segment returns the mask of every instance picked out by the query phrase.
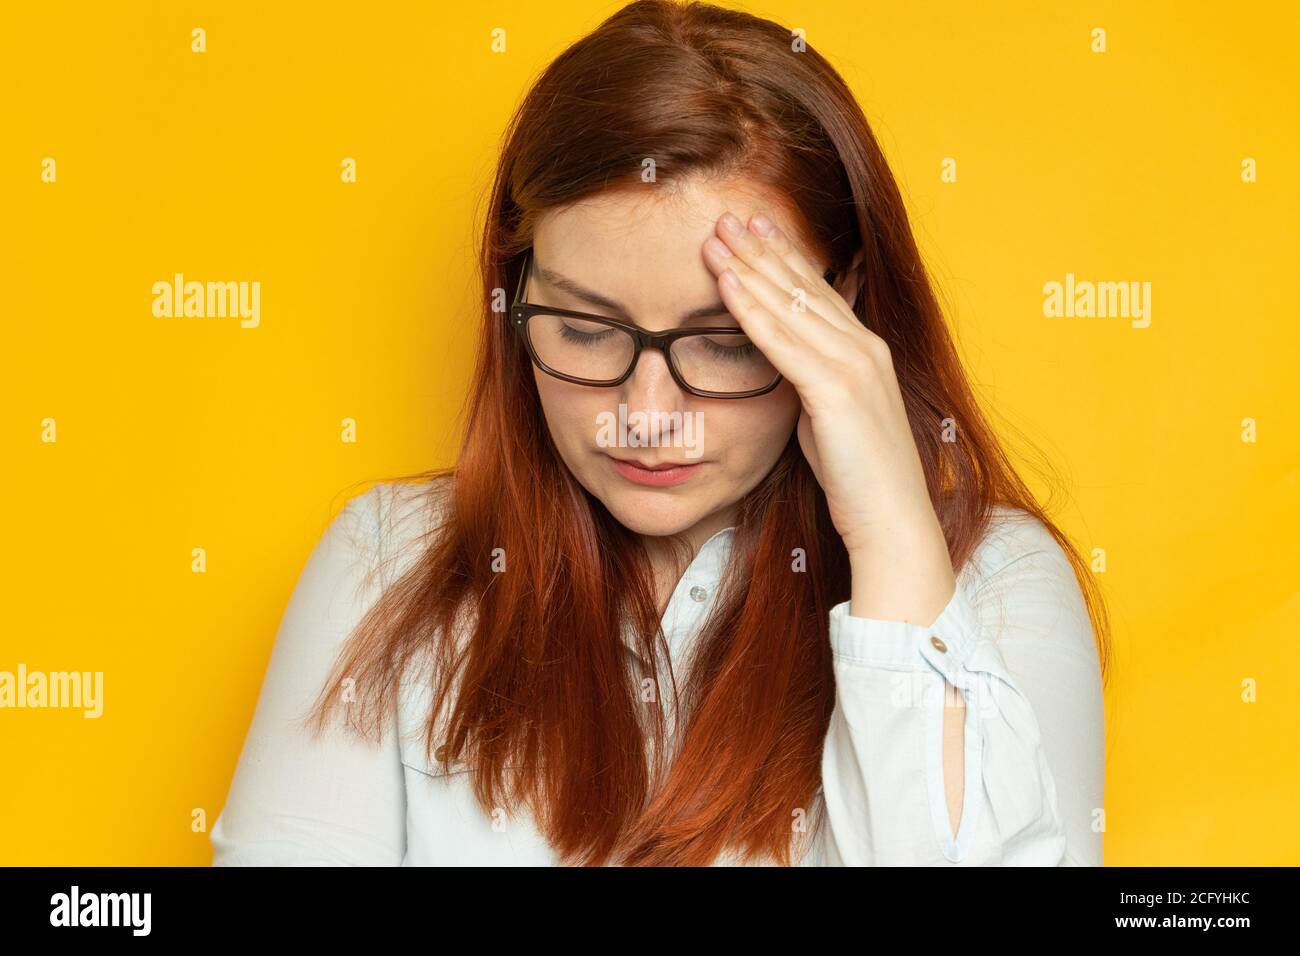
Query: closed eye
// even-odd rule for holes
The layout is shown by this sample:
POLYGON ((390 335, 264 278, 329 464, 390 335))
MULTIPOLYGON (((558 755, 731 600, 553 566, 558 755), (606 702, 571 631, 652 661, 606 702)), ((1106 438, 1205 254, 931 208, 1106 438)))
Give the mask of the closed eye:
POLYGON ((726 337, 725 341, 730 344, 724 344, 714 337, 710 336, 698 336, 708 354, 721 358, 736 361, 741 361, 751 357, 757 353, 757 348, 749 339, 738 336, 734 337, 726 337))
POLYGON ((592 323, 587 326, 594 331, 585 331, 565 322, 560 327, 559 332, 562 339, 579 345, 590 346, 620 334, 618 330, 592 323))

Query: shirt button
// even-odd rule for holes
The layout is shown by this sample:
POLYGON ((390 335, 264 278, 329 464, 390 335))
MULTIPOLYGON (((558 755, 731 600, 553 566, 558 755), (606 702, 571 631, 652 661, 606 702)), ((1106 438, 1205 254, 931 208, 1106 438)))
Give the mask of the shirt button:
POLYGON ((930 642, 935 649, 942 653, 947 652, 947 645, 937 636, 931 636, 930 642))
POLYGON ((703 588, 699 586, 693 586, 689 592, 690 596, 695 602, 700 603, 704 602, 708 596, 708 592, 703 588))
POLYGON ((447 749, 446 745, 440 745, 435 751, 435 757, 438 762, 446 763, 446 758, 447 749))

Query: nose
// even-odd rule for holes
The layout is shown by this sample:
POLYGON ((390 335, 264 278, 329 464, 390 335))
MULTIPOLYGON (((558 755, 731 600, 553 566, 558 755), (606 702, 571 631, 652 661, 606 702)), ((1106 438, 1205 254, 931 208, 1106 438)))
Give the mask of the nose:
MULTIPOLYGON (((691 396, 680 388, 672 376, 666 356, 660 349, 644 348, 641 353, 631 376, 619 387, 619 401, 626 404, 629 412, 685 412, 691 396)), ((661 440, 668 440, 674 437, 669 433, 660 435, 661 440)), ((679 419, 665 420, 665 428, 669 427, 666 422, 679 419)))

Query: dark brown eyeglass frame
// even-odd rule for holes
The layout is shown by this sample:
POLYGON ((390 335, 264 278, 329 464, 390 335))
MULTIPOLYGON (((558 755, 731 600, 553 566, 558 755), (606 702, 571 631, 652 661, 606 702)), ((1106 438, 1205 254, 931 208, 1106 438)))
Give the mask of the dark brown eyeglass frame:
MULTIPOLYGON (((530 248, 526 253, 517 290, 511 309, 512 327, 518 332, 533 363, 544 372, 566 382, 593 387, 613 387, 624 383, 634 373, 643 349, 652 348, 661 351, 673 379, 684 392, 701 397, 717 399, 739 399, 758 396, 770 392, 780 384, 782 377, 779 372, 771 383, 761 388, 742 392, 714 392, 694 388, 684 380, 670 351, 671 344, 681 338, 701 335, 744 334, 743 329, 736 327, 697 327, 674 329, 659 333, 650 332, 630 323, 605 316, 528 303, 522 299, 531 272, 532 252, 530 248), (538 313, 585 320, 623 330, 634 339, 635 348, 627 369, 620 377, 608 380, 589 380, 561 373, 545 364, 535 350, 527 329, 529 320, 538 313)), ((828 283, 834 280, 835 270, 826 270, 824 277, 828 283)))

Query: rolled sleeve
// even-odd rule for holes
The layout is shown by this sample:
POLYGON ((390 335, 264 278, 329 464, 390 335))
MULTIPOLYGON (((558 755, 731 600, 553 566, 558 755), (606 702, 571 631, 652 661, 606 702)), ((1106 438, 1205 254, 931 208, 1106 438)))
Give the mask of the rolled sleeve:
POLYGON ((1068 559, 1044 531, 1018 531, 993 575, 962 574, 946 607, 930 626, 851 616, 848 601, 831 609, 829 630, 836 681, 836 701, 824 747, 822 768, 830 862, 851 865, 1031 865, 1100 864, 1100 835, 1091 829, 1101 791, 1101 700, 1092 628, 1068 559), (958 833, 951 833, 943 779, 943 715, 954 687, 966 704, 963 741, 964 785, 958 833), (1049 752, 1064 771, 1072 790, 1059 798, 1049 752))

